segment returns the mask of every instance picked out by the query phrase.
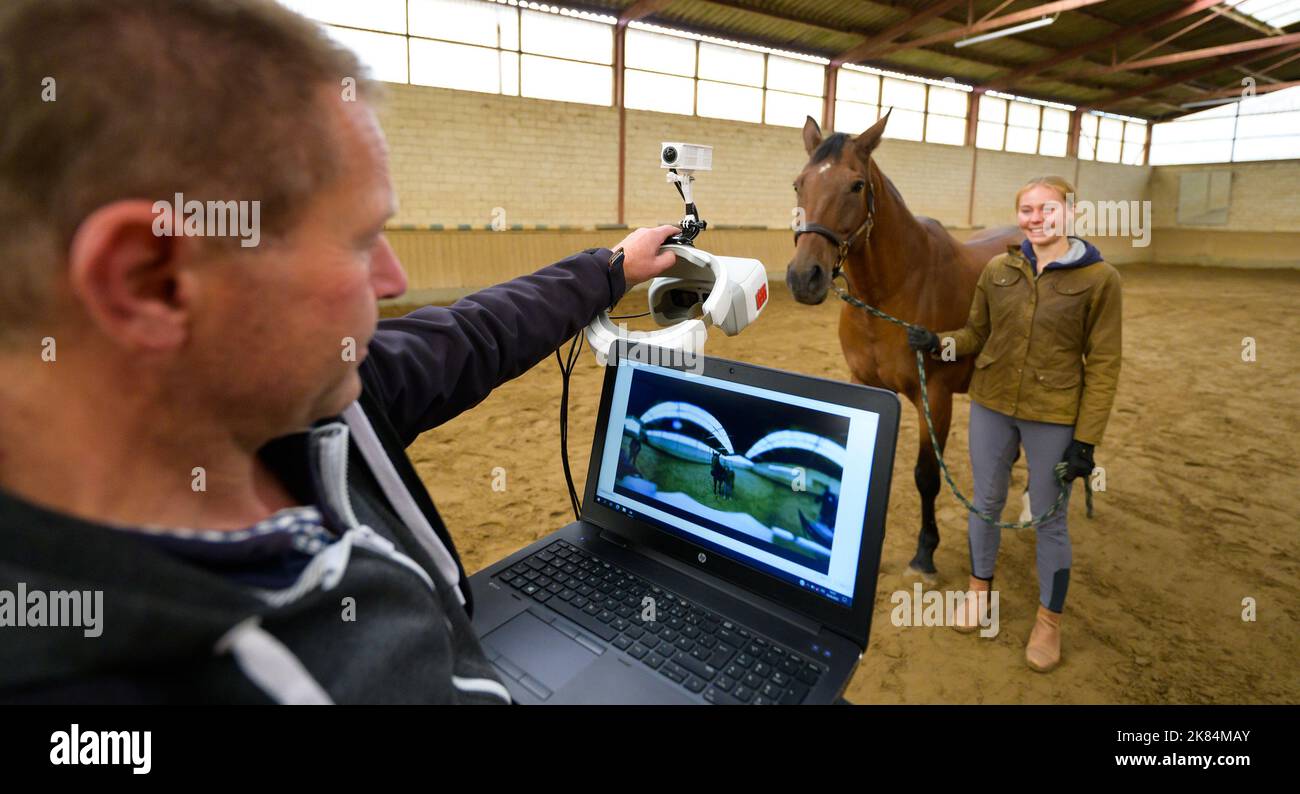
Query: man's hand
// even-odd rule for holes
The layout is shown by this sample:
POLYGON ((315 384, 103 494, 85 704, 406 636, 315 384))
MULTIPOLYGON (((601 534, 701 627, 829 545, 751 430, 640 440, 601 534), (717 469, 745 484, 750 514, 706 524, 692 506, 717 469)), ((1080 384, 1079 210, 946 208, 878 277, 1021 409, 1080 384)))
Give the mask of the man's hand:
POLYGON ((671 252, 657 253, 667 238, 681 231, 678 226, 664 225, 659 227, 637 229, 611 250, 624 252, 623 271, 627 288, 656 277, 674 264, 676 260, 675 254, 671 252))

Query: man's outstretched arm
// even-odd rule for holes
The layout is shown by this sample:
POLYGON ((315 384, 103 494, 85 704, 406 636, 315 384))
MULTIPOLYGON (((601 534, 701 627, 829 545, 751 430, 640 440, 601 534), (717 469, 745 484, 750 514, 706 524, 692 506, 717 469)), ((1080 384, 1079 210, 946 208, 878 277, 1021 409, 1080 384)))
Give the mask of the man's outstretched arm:
POLYGON ((483 401, 494 388, 530 369, 621 298, 627 288, 666 269, 675 260, 671 254, 655 255, 664 238, 678 229, 669 226, 637 230, 617 247, 625 250, 624 264, 610 268, 611 249, 589 249, 536 272, 474 293, 447 307, 423 307, 403 317, 381 321, 360 372, 384 405, 391 421, 407 445, 419 435, 483 401))
POLYGON ((389 417, 407 445, 423 432, 446 421, 482 401, 497 386, 525 372, 575 334, 599 312, 618 301, 626 287, 621 267, 609 268, 609 249, 590 249, 533 273, 474 293, 448 307, 426 306, 405 316, 380 322, 361 373, 385 405, 389 417))

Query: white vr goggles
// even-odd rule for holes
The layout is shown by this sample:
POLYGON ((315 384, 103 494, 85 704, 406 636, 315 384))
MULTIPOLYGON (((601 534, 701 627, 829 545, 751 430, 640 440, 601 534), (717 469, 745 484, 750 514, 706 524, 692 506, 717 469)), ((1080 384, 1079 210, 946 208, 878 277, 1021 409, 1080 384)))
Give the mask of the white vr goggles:
POLYGON ((607 312, 603 312, 587 327, 585 335, 599 362, 605 364, 613 352, 625 353, 628 347, 642 344, 695 356, 702 355, 709 324, 719 328, 728 336, 736 335, 759 316, 768 299, 768 284, 765 268, 759 260, 714 255, 689 245, 669 244, 659 249, 676 253, 676 263, 649 284, 649 308, 654 321, 665 328, 654 331, 629 331, 614 325, 607 312))

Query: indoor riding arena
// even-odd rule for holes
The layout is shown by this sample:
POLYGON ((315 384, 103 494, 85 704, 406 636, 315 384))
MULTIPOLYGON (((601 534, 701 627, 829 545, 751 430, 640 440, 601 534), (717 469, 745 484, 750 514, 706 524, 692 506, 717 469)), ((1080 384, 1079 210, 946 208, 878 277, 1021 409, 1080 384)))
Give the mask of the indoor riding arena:
MULTIPOLYGON (((853 380, 840 336, 841 313, 859 311, 828 291, 820 304, 796 300, 786 282, 798 223, 819 221, 790 186, 809 165, 808 133, 862 135, 889 114, 872 160, 909 213, 934 219, 959 242, 1017 222, 1017 190, 1038 176, 1062 176, 1075 190, 1076 228, 1119 273, 1122 284, 1122 367, 1104 441, 1096 446, 1091 518, 1078 487, 1068 507, 1074 559, 1059 669, 1041 676, 1022 660, 1037 604, 1034 529, 1004 529, 998 567, 1002 627, 992 639, 892 619, 894 594, 965 587, 970 572, 966 510, 945 484, 937 495, 934 572, 909 569, 923 516, 913 471, 926 425, 904 397, 869 646, 844 694, 853 703, 1294 703, 1300 696, 1295 660, 1300 653, 1300 522, 1294 504, 1300 455, 1300 351, 1300 4, 1288 1, 976 0, 596 0, 574 5, 438 0, 366 2, 292 3, 358 52, 385 84, 381 115, 400 207, 386 234, 410 276, 407 295, 382 306, 383 317, 458 299, 589 248, 614 245, 633 228, 680 222, 683 204, 658 161, 664 141, 712 146, 712 168, 695 174, 694 200, 707 227, 695 241, 704 251, 762 261, 772 297, 759 318, 734 338, 712 331, 707 354, 839 381, 853 380)), ((419 437, 409 452, 472 573, 573 520, 560 454, 561 374, 551 356, 453 420, 419 437)), ((581 498, 604 368, 584 349, 572 375, 568 408, 569 459, 581 498)), ((957 393, 944 457, 959 490, 970 490, 969 396, 957 393)), ((1020 516, 1027 471, 1023 456, 1014 465, 1004 521, 1020 516)), ((903 246, 878 267, 908 273, 927 252, 903 246)), ((876 219, 870 243, 905 234, 904 221, 876 219)), ((645 288, 630 291, 613 314, 644 313, 645 288)), ((814 239, 800 244, 829 269, 835 246, 814 239)), ((939 293, 957 285, 903 278, 895 283, 939 293)))
POLYGON ((0 0, 0 714, 0 778, 142 776, 346 786, 345 777, 469 781, 475 772, 536 785, 538 770, 643 757, 698 785, 773 783, 772 769, 809 768, 815 780, 1018 776, 1037 790, 1121 767, 1235 768, 1284 780, 1300 721, 1300 0, 85 0, 0 0))

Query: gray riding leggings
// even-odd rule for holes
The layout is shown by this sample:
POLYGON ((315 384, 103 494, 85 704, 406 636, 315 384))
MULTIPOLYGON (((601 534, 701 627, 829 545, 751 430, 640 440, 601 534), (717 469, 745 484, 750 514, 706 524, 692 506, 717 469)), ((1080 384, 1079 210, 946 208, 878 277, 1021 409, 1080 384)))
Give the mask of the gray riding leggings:
MULTIPOLYGON (((1019 419, 996 412, 971 401, 969 442, 974 484, 974 504, 985 514, 999 517, 1007 498, 1011 470, 1019 446, 1023 444, 1027 457, 1031 511, 1036 516, 1046 512, 1054 502, 1059 491, 1054 474, 1054 465, 1061 461, 1073 435, 1074 426, 1019 419)), ((1072 555, 1067 526, 1068 494, 1057 514, 1037 528, 1037 568, 1041 604, 1050 610, 1062 612, 1068 587, 1072 555)), ((968 535, 973 575, 986 580, 993 577, 1002 531, 971 513, 968 522, 968 535)))

